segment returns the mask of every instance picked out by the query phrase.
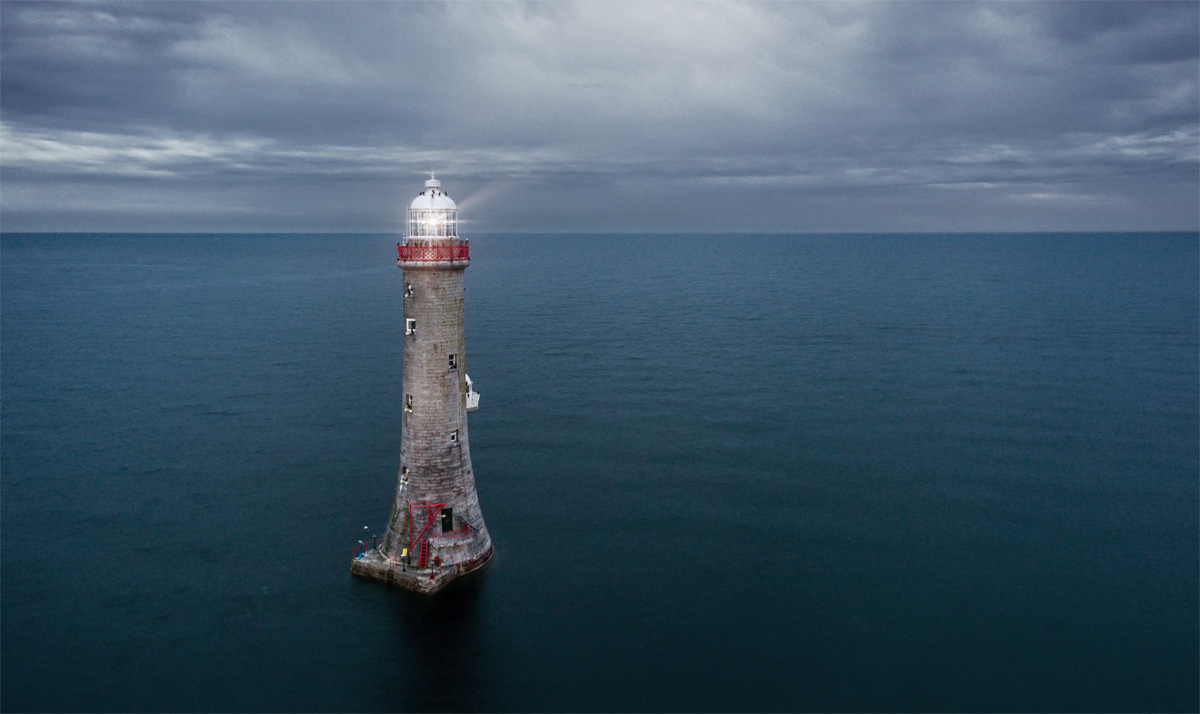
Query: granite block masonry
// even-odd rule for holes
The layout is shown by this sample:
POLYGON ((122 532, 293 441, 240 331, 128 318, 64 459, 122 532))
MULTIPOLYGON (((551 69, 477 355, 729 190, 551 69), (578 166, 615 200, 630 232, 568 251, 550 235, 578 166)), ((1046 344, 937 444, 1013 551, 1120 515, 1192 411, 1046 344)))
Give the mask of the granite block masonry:
POLYGON ((354 557, 351 573, 422 593, 434 593, 456 578, 483 566, 493 557, 493 547, 479 505, 469 448, 468 413, 476 408, 479 398, 466 371, 464 324, 464 273, 470 263, 469 243, 457 236, 457 208, 436 179, 430 179, 410 206, 408 231, 405 241, 398 245, 398 266, 403 270, 403 393, 400 462, 396 490, 386 531, 378 546, 354 557))

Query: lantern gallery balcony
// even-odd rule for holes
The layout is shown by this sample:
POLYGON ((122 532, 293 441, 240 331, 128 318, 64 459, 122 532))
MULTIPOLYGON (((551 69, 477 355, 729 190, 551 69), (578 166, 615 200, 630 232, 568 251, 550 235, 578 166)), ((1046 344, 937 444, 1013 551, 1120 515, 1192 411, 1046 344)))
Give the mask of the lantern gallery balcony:
POLYGON ((462 240, 451 244, 422 245, 413 243, 409 244, 397 244, 399 262, 442 262, 469 261, 469 241, 462 240))

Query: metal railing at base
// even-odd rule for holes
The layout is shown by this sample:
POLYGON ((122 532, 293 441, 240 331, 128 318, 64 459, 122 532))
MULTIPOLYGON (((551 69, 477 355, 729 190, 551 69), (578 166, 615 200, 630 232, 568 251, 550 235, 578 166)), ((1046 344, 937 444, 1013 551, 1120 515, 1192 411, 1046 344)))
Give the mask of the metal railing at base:
POLYGON ((359 541, 359 545, 355 546, 352 550, 352 559, 357 560, 363 557, 370 550, 379 547, 380 541, 379 537, 376 536, 367 541, 359 541))

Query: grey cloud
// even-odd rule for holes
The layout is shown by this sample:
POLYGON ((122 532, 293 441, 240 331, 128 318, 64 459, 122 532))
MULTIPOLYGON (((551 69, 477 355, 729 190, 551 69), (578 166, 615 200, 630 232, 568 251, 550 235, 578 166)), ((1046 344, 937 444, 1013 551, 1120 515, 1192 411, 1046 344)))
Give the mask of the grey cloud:
POLYGON ((1190 3, 353 3, 28 3, 0 2, 0 171, 5 225, 54 225, 49 196, 66 183, 97 203, 77 206, 77 215, 104 222, 103 201, 118 207, 108 219, 116 228, 155 207, 210 205, 212 214, 187 219, 231 225, 321 225, 391 226, 394 211, 353 197, 381 195, 364 187, 385 185, 402 193, 428 170, 457 178, 457 197, 499 195, 498 186, 538 186, 537 195, 559 207, 479 203, 506 229, 560 228, 574 214, 581 229, 726 230, 743 226, 730 188, 752 186, 779 216, 758 221, 774 230, 887 225, 888 213, 931 230, 961 223, 965 193, 994 213, 993 228, 1021 201, 1038 205, 1043 221, 1094 228, 1120 220, 1149 227, 1196 227, 1195 200, 1167 206, 1146 196, 1193 197, 1198 186, 1198 17, 1190 3), (262 196, 259 216, 232 198, 223 210, 221 180, 262 196), (807 200, 830 213, 778 208, 807 200), (938 210, 901 211, 898 196, 938 210), (130 194, 125 201, 111 201, 112 186, 130 194), (604 209, 621 200, 629 210, 604 209))

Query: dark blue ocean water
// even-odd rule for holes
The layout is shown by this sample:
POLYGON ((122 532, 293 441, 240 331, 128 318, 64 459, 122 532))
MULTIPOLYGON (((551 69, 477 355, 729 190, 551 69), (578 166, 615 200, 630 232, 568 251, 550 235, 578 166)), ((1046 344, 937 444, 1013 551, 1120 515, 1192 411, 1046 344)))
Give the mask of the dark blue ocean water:
POLYGON ((480 497, 499 555, 483 574, 430 600, 350 578, 350 547, 383 525, 392 498, 399 451, 401 281, 390 235, 4 235, 0 249, 0 488, 2 548, 0 668, 3 710, 229 710, 1196 711, 1198 704, 1200 296, 1197 234, 664 236, 474 235, 467 279, 467 367, 484 399, 469 426, 480 497))

